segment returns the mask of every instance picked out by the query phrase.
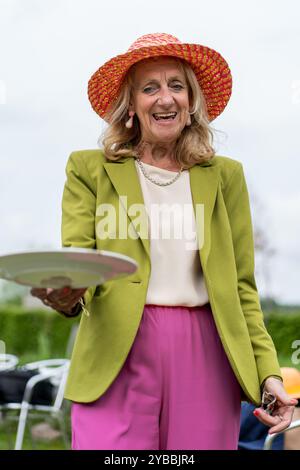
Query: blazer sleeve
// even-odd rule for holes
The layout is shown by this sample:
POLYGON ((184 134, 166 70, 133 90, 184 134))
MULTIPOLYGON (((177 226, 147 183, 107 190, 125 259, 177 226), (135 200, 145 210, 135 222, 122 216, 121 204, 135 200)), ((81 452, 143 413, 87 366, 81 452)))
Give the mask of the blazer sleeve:
MULTIPOLYGON (((62 247, 96 248, 95 225, 96 195, 96 189, 94 188, 81 151, 71 152, 66 167, 66 181, 64 187, 62 201, 62 212, 61 235, 62 247)), ((96 285, 88 288, 83 297, 84 303, 87 304, 91 301, 96 289, 96 285)))
POLYGON ((261 387, 268 376, 275 376, 282 380, 281 372, 274 344, 265 326, 254 274, 255 268, 254 239, 249 197, 242 164, 237 161, 237 166, 233 172, 224 190, 224 196, 231 228, 238 282, 238 291, 241 305, 247 325, 255 357, 261 387))

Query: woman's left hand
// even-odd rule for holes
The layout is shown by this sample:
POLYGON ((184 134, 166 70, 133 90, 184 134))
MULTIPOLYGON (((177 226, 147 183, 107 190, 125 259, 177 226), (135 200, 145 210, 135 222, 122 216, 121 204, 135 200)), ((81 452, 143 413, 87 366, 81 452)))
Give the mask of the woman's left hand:
POLYGON ((269 415, 262 407, 254 409, 253 413, 257 418, 260 422, 270 427, 269 434, 277 433, 287 428, 291 423, 295 406, 299 401, 290 397, 286 392, 283 385, 282 381, 273 377, 270 377, 266 379, 264 386, 264 391, 268 392, 274 395, 277 400, 272 415, 269 415))

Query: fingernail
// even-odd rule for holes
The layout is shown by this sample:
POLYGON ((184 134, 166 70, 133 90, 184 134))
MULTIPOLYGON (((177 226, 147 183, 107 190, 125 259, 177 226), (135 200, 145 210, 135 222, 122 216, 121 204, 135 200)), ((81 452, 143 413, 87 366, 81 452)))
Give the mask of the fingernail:
POLYGON ((257 416, 259 415, 259 411, 258 410, 254 410, 253 413, 256 417, 257 416))

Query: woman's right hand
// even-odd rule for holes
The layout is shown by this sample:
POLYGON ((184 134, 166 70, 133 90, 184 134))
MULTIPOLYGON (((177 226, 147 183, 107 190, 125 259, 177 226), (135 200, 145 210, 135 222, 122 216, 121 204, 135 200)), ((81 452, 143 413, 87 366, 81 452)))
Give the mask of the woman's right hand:
POLYGON ((30 292, 34 296, 39 298, 45 305, 54 309, 55 310, 60 311, 66 314, 71 314, 73 309, 79 301, 84 294, 87 289, 86 288, 76 289, 67 286, 59 289, 45 288, 32 288, 30 292))

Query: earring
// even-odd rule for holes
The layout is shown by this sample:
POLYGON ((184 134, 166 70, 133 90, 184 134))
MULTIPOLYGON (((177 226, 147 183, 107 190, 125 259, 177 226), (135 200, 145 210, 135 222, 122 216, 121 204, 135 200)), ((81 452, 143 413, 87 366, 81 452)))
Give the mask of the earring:
POLYGON ((189 113, 188 115, 186 123, 186 126, 190 126, 191 124, 191 117, 189 113))
POLYGON ((126 122, 125 125, 127 129, 128 129, 132 128, 133 124, 133 119, 135 112, 133 111, 129 111, 129 113, 128 113, 130 117, 129 118, 126 122))

